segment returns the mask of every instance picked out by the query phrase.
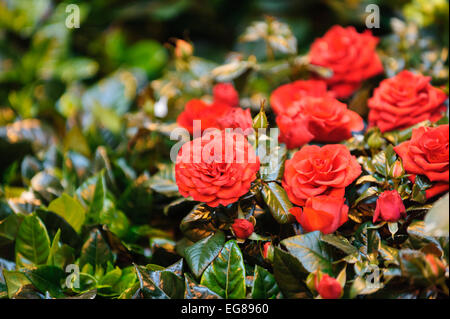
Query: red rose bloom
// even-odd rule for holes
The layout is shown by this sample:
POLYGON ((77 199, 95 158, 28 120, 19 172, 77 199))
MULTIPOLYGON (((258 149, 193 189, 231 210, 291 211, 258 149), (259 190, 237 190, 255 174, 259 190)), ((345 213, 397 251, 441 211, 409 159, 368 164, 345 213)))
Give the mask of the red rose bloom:
POLYGON ((320 97, 327 96, 334 97, 333 93, 327 90, 326 82, 319 80, 299 80, 294 82, 280 86, 272 92, 270 99, 271 108, 273 109, 274 113, 278 115, 283 114, 294 115, 298 112, 298 108, 294 106, 305 97, 309 96, 314 97, 320 97), (292 108, 295 109, 293 113, 289 112, 292 108))
POLYGON ((201 120, 201 130, 203 131, 209 128, 218 128, 220 127, 217 119, 224 115, 231 107, 226 104, 215 102, 208 104, 201 100, 197 99, 192 99, 187 103, 183 112, 178 116, 177 121, 178 125, 188 130, 193 135, 193 120, 201 120))
POLYGON ((254 226, 252 223, 245 219, 235 219, 233 224, 232 227, 234 233, 237 238, 242 239, 246 239, 252 234, 254 230, 254 226))
POLYGON ((290 213, 295 216, 297 220, 306 232, 316 231, 320 231, 324 234, 329 234, 334 232, 339 227, 347 221, 348 217, 348 206, 344 204, 346 198, 340 197, 327 196, 323 195, 323 196, 312 197, 307 199, 306 203, 302 210, 300 207, 295 207, 290 210, 290 213))
POLYGON ((343 144, 330 144, 322 147, 316 146, 305 146, 295 153, 292 159, 285 161, 285 169, 282 184, 287 193, 290 200, 296 205, 303 206, 308 198, 320 195, 332 195, 338 197, 343 197, 345 192, 345 187, 352 183, 361 173, 361 168, 356 159, 343 144))
POLYGON ((228 112, 227 112, 217 121, 221 129, 225 129, 229 128, 236 129, 240 128, 245 135, 249 135, 253 132, 252 127, 252 119, 250 109, 230 108, 228 112))
POLYGON ((424 175, 433 183, 432 187, 426 190, 426 197, 430 198, 448 190, 449 188, 449 124, 439 126, 434 128, 430 127, 420 127, 413 130, 411 140, 402 143, 393 148, 400 157, 401 157, 405 171, 411 175, 410 179, 414 182, 416 174, 424 175))
POLYGON ((342 288, 340 284, 335 278, 331 277, 327 274, 323 274, 319 283, 316 282, 316 289, 322 298, 327 299, 339 299, 342 293, 342 288))
POLYGON ((380 219, 390 222, 395 222, 401 218, 402 216, 406 216, 406 210, 402 200, 399 194, 395 189, 391 191, 384 191, 377 199, 375 212, 373 218, 373 223, 380 219))
POLYGON ((435 121, 440 119, 445 108, 443 104, 447 97, 445 93, 441 90, 432 86, 430 83, 431 78, 410 72, 405 70, 401 72, 394 77, 383 80, 378 87, 374 91, 373 97, 368 100, 368 105, 370 109, 368 118, 370 126, 376 126, 383 132, 390 131, 396 129, 403 129, 426 120, 435 121))
POLYGON ((362 118, 355 112, 347 109, 346 104, 340 102, 336 99, 329 96, 317 97, 312 97, 308 96, 304 97, 289 109, 289 113, 282 114, 277 116, 276 121, 280 131, 280 141, 285 143, 289 149, 301 146, 312 140, 323 142, 338 142, 352 137, 352 131, 360 131, 365 127, 362 118))
POLYGON ((226 133, 222 131, 215 130, 184 144, 178 154, 175 167, 175 175, 180 194, 185 197, 192 196, 193 200, 204 202, 211 207, 216 207, 220 204, 225 206, 235 202, 250 189, 251 183, 255 178, 260 166, 259 158, 255 154, 254 150, 243 135, 234 133, 226 133))
POLYGON ((232 107, 236 107, 239 106, 239 98, 238 93, 235 89, 231 83, 220 83, 216 85, 215 85, 213 89, 213 93, 214 101, 218 103, 226 104, 232 107))
POLYGON ((354 27, 333 26, 322 38, 316 39, 313 43, 309 54, 311 63, 317 65, 329 68, 333 71, 332 77, 326 80, 331 90, 335 93, 337 98, 344 98, 348 97, 360 86, 361 82, 378 74, 383 72, 383 67, 379 58, 375 50, 379 40, 368 30, 362 33, 358 33, 354 27))

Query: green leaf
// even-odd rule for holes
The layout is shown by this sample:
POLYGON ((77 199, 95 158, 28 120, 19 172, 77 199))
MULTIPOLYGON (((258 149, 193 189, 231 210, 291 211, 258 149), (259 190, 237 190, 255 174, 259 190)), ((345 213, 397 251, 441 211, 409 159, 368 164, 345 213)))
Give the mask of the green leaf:
POLYGON ((23 265, 29 264, 38 265, 46 264, 50 250, 50 240, 45 226, 37 216, 33 215, 30 215, 25 217, 20 226, 17 236, 15 245, 16 259, 16 264, 23 265))
POLYGON ((80 264, 80 268, 83 268, 86 264, 90 264, 94 267, 104 267, 108 261, 112 261, 113 257, 110 248, 98 229, 94 229, 90 234, 89 238, 84 244, 81 250, 80 264))
POLYGON ((168 165, 159 165, 159 171, 154 175, 153 175, 149 181, 149 185, 153 191, 163 194, 169 197, 176 196, 180 196, 176 182, 175 177, 175 166, 172 164, 168 165))
POLYGON ((101 212, 105 206, 107 190, 106 187, 106 183, 104 175, 104 171, 101 171, 98 176, 96 181, 95 190, 93 194, 92 200, 90 203, 88 211, 87 216, 93 220, 94 222, 99 220, 99 216, 101 212))
POLYGON ((350 243, 345 237, 338 235, 331 234, 321 235, 321 240, 327 243, 328 244, 333 246, 339 249, 348 255, 352 255, 357 253, 358 252, 357 248, 350 244, 350 243))
POLYGON ((204 286, 196 284, 186 273, 185 278, 185 287, 186 285, 185 299, 221 299, 221 297, 214 292, 208 288, 204 286))
POLYGON ((17 271, 13 271, 3 270, 3 274, 6 284, 8 292, 8 297, 11 298, 24 286, 31 284, 30 280, 27 277, 24 273, 17 271))
POLYGON ((412 189, 411 199, 422 204, 426 202, 427 201, 426 194, 426 190, 432 186, 431 183, 426 176, 421 175, 417 175, 414 182, 412 189))
POLYGON ((293 207, 292 204, 288 198, 286 191, 282 187, 276 183, 272 182, 263 184, 262 193, 263 198, 268 207, 270 212, 277 222, 281 224, 289 223, 290 215, 289 210, 293 207))
POLYGON ((224 298, 229 299, 236 299, 245 298, 246 294, 245 275, 245 269, 242 254, 235 240, 231 240, 226 243, 219 255, 204 272, 201 280, 201 284, 207 287, 224 298))
POLYGON ((180 224, 180 228, 186 237, 195 242, 199 240, 207 237, 215 233, 217 230, 213 223, 212 217, 214 213, 214 210, 204 204, 199 204, 187 215, 183 219, 180 224))
POLYGON ((0 243, 13 241, 15 240, 23 218, 21 215, 15 214, 14 213, 3 219, 0 222, 0 243))
POLYGON ((307 271, 312 272, 319 270, 331 273, 332 269, 332 261, 324 244, 321 240, 321 233, 318 231, 292 237, 282 240, 282 243, 290 253, 296 257, 307 271))
POLYGON ((274 252, 274 258, 273 262, 274 276, 281 291, 286 298, 305 298, 310 297, 310 293, 305 283, 306 278, 308 273, 298 259, 289 253, 275 247, 274 252))
POLYGON ((199 241, 193 245, 185 249, 185 258, 189 266, 196 277, 200 277, 204 271, 214 259, 218 256, 222 249, 225 242, 225 238, 224 233, 220 231, 215 234, 203 239, 199 241))
POLYGON ((44 265, 32 270, 27 271, 26 274, 27 277, 36 288, 43 293, 49 292, 52 297, 56 298, 60 298, 65 297, 62 291, 62 283, 66 275, 62 269, 54 266, 50 266, 44 265))
POLYGON ((185 282, 181 277, 170 269, 179 266, 173 266, 160 270, 153 270, 149 269, 149 266, 145 267, 135 265, 136 270, 139 281, 140 289, 144 298, 159 299, 179 299, 183 298, 185 289, 185 282))
POLYGON ((257 265, 256 264, 254 274, 254 280, 252 290, 252 299, 275 299, 280 291, 278 286, 273 275, 265 269, 257 265))
POLYGON ((358 203, 366 199, 374 196, 378 194, 378 189, 376 186, 372 186, 368 188, 354 201, 353 206, 354 207, 358 205, 358 203))
POLYGON ((50 249, 47 261, 47 265, 55 265, 54 262, 54 257, 60 247, 59 241, 60 239, 61 233, 61 229, 58 228, 58 230, 53 239, 50 249))
POLYGON ((62 196, 52 201, 47 209, 53 212, 65 219, 75 230, 75 231, 80 232, 81 228, 84 223, 85 217, 85 211, 81 204, 76 200, 67 194, 65 192, 62 196))

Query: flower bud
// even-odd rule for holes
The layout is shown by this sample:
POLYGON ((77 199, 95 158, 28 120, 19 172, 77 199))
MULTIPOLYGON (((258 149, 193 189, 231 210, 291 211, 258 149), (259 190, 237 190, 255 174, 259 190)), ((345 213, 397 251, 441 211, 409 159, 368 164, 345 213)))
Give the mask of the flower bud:
POLYGON ((391 191, 384 191, 377 199, 375 212, 373 218, 374 224, 377 220, 381 219, 388 222, 394 222, 398 220, 403 216, 406 216, 406 210, 402 200, 397 190, 393 190, 391 191))
POLYGON ((260 112, 254 117, 253 122, 253 128, 256 130, 260 129, 264 129, 268 127, 268 122, 264 109, 264 102, 262 102, 260 110, 260 112))
POLYGON ((263 255, 264 259, 268 260, 272 260, 273 258, 273 253, 274 249, 271 243, 272 242, 266 242, 263 247, 263 255))
POLYGON ((323 274, 320 279, 320 281, 316 279, 316 289, 320 296, 325 299, 338 299, 340 298, 342 293, 342 289, 341 285, 335 278, 331 277, 327 274, 323 274))
POLYGON ((390 175, 394 178, 399 178, 403 176, 404 174, 404 170, 402 166, 402 164, 398 159, 391 168, 391 173, 390 175))
POLYGON ((189 43, 186 41, 181 39, 177 39, 175 43, 175 57, 180 59, 182 58, 186 58, 192 56, 193 52, 193 46, 189 43))
POLYGON ((245 219, 235 219, 233 224, 232 227, 233 232, 236 237, 240 239, 246 239, 252 234, 254 230, 254 226, 252 223, 245 219))

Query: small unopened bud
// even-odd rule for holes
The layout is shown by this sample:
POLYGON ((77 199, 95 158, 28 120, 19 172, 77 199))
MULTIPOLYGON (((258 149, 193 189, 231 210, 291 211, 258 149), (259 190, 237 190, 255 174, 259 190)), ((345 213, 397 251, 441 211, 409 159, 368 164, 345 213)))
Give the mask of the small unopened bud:
POLYGON ((274 249, 271 243, 272 242, 266 242, 263 247, 263 255, 264 259, 268 260, 269 261, 273 260, 273 257, 274 249))
POLYGON ((182 58, 186 58, 192 56, 193 52, 193 46, 185 40, 177 39, 175 43, 175 56, 180 59, 182 58))
POLYGON ((401 178, 404 174, 404 170, 402 166, 402 163, 398 160, 392 165, 391 170, 391 176, 394 178, 401 178))
POLYGON ((264 109, 264 100, 261 104, 260 112, 254 117, 253 122, 253 128, 256 130, 260 129, 264 129, 268 127, 268 123, 266 115, 264 109))

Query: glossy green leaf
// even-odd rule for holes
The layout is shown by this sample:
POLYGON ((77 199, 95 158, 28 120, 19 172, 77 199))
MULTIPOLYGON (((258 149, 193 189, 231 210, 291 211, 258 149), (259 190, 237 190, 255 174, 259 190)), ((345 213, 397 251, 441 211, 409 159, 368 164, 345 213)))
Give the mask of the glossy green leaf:
POLYGON ((199 241, 193 245, 186 248, 185 253, 185 259, 195 276, 200 277, 204 271, 214 259, 218 256, 222 249, 224 245, 225 241, 225 237, 223 232, 219 232, 204 239, 199 241))
POLYGON ((305 281, 308 274, 307 270, 303 266, 298 259, 289 253, 275 247, 274 252, 273 266, 274 272, 274 276, 279 287, 285 297, 295 299, 302 298, 306 298, 310 296, 310 292, 306 285, 305 281))
POLYGON ((80 268, 83 268, 86 264, 90 264, 94 267, 104 267, 108 261, 112 261, 113 257, 110 248, 98 229, 94 229, 90 234, 88 240, 84 244, 81 250, 80 264, 80 268))
POLYGON ((154 271, 147 268, 149 267, 135 266, 139 281, 140 289, 144 298, 159 299, 178 299, 183 298, 185 289, 185 282, 179 275, 169 270, 158 270, 154 271))
POLYGON ((45 266, 39 266, 38 268, 27 271, 26 276, 36 288, 40 291, 45 294, 47 291, 53 298, 59 298, 64 297, 62 290, 62 285, 66 276, 65 272, 59 267, 51 266, 43 265, 45 266))
POLYGON ((307 271, 312 272, 319 270, 326 272, 331 272, 331 266, 332 260, 325 245, 321 240, 321 233, 318 231, 292 237, 285 239, 281 242, 292 255, 296 257, 307 271))
POLYGON ((263 198, 268 207, 269 211, 278 223, 283 224, 288 223, 290 214, 289 211, 293 206, 289 199, 285 190, 277 183, 272 182, 263 184, 262 193, 263 198))
POLYGON ((85 211, 81 204, 76 200, 70 196, 64 193, 62 196, 52 201, 48 207, 48 211, 49 210, 55 213, 63 218, 78 232, 80 231, 83 224, 85 220, 85 211))
POLYGON ((197 283, 187 275, 185 275, 185 282, 186 290, 184 298, 187 299, 222 299, 220 296, 208 288, 202 285, 197 284, 197 283))
POLYGON ((229 299, 235 299, 244 298, 246 294, 245 277, 245 271, 243 257, 238 245, 235 240, 232 240, 227 242, 218 256, 204 272, 201 280, 201 284, 207 287, 224 298, 229 299))
POLYGON ((257 265, 256 264, 254 274, 254 280, 251 294, 253 299, 275 299, 280 291, 278 286, 273 275, 265 269, 257 265))
POLYGON ((328 234, 321 236, 321 240, 327 243, 328 244, 333 246, 339 249, 345 253, 349 255, 351 255, 357 253, 358 251, 356 247, 350 244, 350 242, 344 237, 340 235, 328 234))
POLYGON ((33 214, 25 217, 19 228, 15 244, 16 262, 21 265, 41 265, 46 263, 47 261, 50 250, 50 240, 45 226, 39 218, 33 214))

